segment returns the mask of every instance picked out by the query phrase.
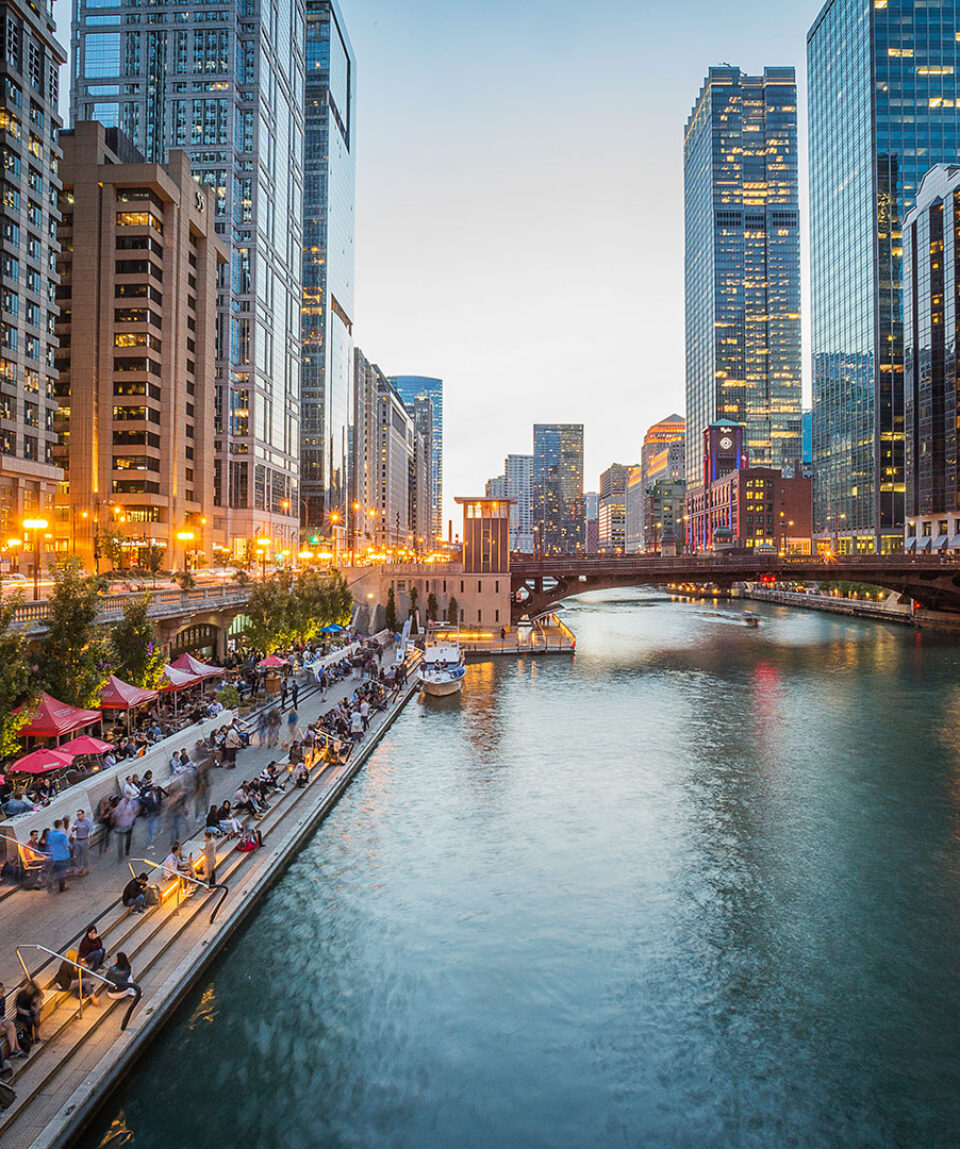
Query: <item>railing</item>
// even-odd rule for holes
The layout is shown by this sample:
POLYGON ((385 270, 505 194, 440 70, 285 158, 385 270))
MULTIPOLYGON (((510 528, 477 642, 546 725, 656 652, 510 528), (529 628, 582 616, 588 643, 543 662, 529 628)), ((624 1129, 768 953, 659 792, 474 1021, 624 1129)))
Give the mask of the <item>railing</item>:
MULTIPOLYGON (((171 590, 132 592, 103 596, 100 601, 100 609, 95 622, 107 622, 119 617, 128 603, 145 595, 149 598, 148 613, 152 617, 193 612, 199 605, 212 609, 241 605, 248 600, 250 592, 248 587, 203 587, 185 591, 171 590)), ((49 601, 21 603, 14 610, 14 621, 20 625, 42 623, 48 619, 50 607, 49 601)))
POLYGON ((709 553, 699 552, 667 556, 645 555, 610 557, 547 556, 543 558, 515 560, 512 564, 510 573, 515 577, 548 577, 599 574, 628 574, 635 571, 701 573, 725 571, 735 572, 740 571, 816 570, 819 574, 834 577, 842 571, 874 570, 878 573, 906 570, 960 569, 960 558, 957 554, 831 555, 780 555, 769 553, 752 555, 726 552, 709 553))
MULTIPOLYGON (((178 870, 174 876, 185 881, 189 881, 206 891, 215 890, 220 892, 209 919, 209 924, 213 924, 223 901, 229 892, 229 887, 225 884, 218 883, 211 885, 189 874, 178 870)), ((136 876, 133 866, 134 862, 146 865, 152 869, 169 869, 162 863, 157 863, 145 858, 135 858, 127 860, 132 877, 136 876)), ((181 903, 182 883, 178 880, 176 884, 177 904, 173 914, 178 915, 181 903)))
POLYGON ((78 993, 79 1003, 77 1017, 82 1020, 83 1014, 83 974, 94 978, 107 987, 107 992, 119 992, 123 989, 131 989, 135 992, 130 995, 132 999, 121 1023, 121 1030, 125 1030, 132 1014, 142 996, 140 987, 131 982, 127 987, 119 986, 106 977, 86 967, 63 954, 36 943, 24 943, 17 946, 15 951, 27 981, 33 980, 21 953, 21 949, 33 949, 38 950, 69 964, 78 971, 78 993))

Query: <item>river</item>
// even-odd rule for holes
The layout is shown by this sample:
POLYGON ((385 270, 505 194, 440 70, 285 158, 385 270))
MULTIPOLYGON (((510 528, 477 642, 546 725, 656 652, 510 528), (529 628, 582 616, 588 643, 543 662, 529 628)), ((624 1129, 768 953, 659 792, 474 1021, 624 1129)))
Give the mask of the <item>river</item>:
POLYGON ((133 1144, 139 1149, 388 1147, 877 1146, 954 1146, 960 1143, 960 641, 812 612, 763 607, 760 630, 744 627, 737 604, 679 604, 640 591, 585 596, 565 612, 578 638, 577 655, 473 663, 461 699, 410 703, 344 799, 97 1120, 84 1146, 133 1144))

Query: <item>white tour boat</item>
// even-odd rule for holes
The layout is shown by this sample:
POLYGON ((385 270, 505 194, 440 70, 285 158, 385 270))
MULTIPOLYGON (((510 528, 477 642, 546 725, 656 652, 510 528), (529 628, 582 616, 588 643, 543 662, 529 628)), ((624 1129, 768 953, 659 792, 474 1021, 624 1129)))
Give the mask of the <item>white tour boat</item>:
POLYGON ((425 694, 437 697, 452 695, 461 691, 465 674, 462 653, 458 642, 448 640, 426 647, 419 669, 419 679, 421 688, 425 694))

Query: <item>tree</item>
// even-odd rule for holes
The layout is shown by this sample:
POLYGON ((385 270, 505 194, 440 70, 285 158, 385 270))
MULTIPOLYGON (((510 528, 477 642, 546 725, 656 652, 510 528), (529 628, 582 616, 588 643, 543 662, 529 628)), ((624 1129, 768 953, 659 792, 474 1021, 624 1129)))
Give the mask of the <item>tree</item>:
POLYGON ((148 571, 155 576, 163 569, 162 565, 166 550, 166 546, 159 544, 151 544, 146 548, 145 555, 145 564, 148 571))
POLYGON ((451 596, 448 605, 446 619, 449 625, 459 625, 459 606, 455 597, 451 596))
POLYGON ((388 630, 395 632, 397 628, 397 619, 395 593, 392 584, 388 590, 385 611, 385 625, 388 630))
POLYGON ((301 641, 309 641, 323 627, 333 624, 344 626, 349 623, 353 609, 353 597, 345 578, 337 569, 322 574, 313 570, 305 570, 300 575, 292 591, 288 608, 290 612, 292 628, 301 641))
POLYGON ((33 709, 25 703, 30 692, 31 676, 27 647, 22 634, 14 628, 15 610, 22 601, 22 596, 17 596, 0 605, 0 757, 7 757, 18 753, 22 748, 18 740, 18 730, 29 720, 33 709), (24 704, 19 714, 12 713, 22 703, 24 704))
POLYGON ((48 632, 41 646, 38 662, 39 679, 45 689, 60 700, 79 707, 91 707, 95 705, 110 672, 111 652, 108 635, 94 626, 94 621, 100 608, 99 596, 103 583, 95 576, 86 576, 79 561, 72 557, 58 559, 53 568, 54 589, 49 601, 48 632))
POLYGON ((108 527, 99 531, 99 543, 100 553, 109 560, 115 570, 122 570, 123 552, 122 544, 125 538, 123 532, 114 527, 108 527))
POLYGON ((148 616, 149 598, 145 596, 133 599, 124 606, 123 620, 113 628, 110 637, 115 667, 120 677, 138 687, 155 688, 162 676, 165 659, 154 625, 148 616))
POLYGON ((291 644, 296 636, 295 625, 290 618, 288 580, 282 575, 275 575, 255 585, 250 593, 245 612, 248 618, 245 634, 253 648, 266 654, 291 644))
POLYGON ((438 601, 435 594, 432 592, 428 594, 427 603, 427 619, 434 622, 438 619, 439 611, 438 601))
POLYGON ((416 627, 416 614, 418 598, 418 592, 415 585, 411 585, 409 594, 410 604, 410 618, 414 620, 414 624, 416 627))

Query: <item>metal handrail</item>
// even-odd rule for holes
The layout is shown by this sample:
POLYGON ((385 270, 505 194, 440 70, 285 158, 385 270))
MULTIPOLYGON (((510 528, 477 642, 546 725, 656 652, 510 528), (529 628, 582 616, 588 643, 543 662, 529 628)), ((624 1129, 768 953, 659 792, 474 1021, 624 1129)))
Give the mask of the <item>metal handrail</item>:
MULTIPOLYGON (((17 847, 19 860, 22 865, 27 866, 28 862, 24 860, 24 851, 27 843, 22 843, 17 839, 6 835, 0 834, 0 839, 13 844, 17 847)), ((39 861, 34 863, 38 868, 45 865, 50 860, 44 857, 43 861, 39 861)))
MULTIPOLYGON (((178 871, 175 876, 179 879, 191 882, 207 891, 214 890, 219 891, 220 895, 213 909, 209 919, 209 924, 214 924, 218 911, 229 891, 229 887, 224 883, 216 883, 211 885, 189 874, 178 871)), ((132 876, 137 877, 133 867, 134 862, 141 863, 155 869, 167 869, 164 863, 158 863, 146 858, 134 858, 127 861, 132 876)), ((178 880, 177 887, 177 904, 174 914, 179 914, 182 886, 178 880)))
MULTIPOLYGON (((37 943, 25 943, 17 946, 15 952, 28 982, 33 980, 20 951, 24 948, 36 949, 71 965, 78 971, 78 1018, 82 1020, 83 1014, 83 989, 82 982, 84 973, 95 978, 108 987, 107 992, 118 992, 120 988, 108 978, 86 967, 67 956, 37 943)), ((121 1030, 125 1030, 132 1014, 142 995, 141 987, 131 982, 127 988, 132 988, 135 992, 121 1024, 121 1030)))

